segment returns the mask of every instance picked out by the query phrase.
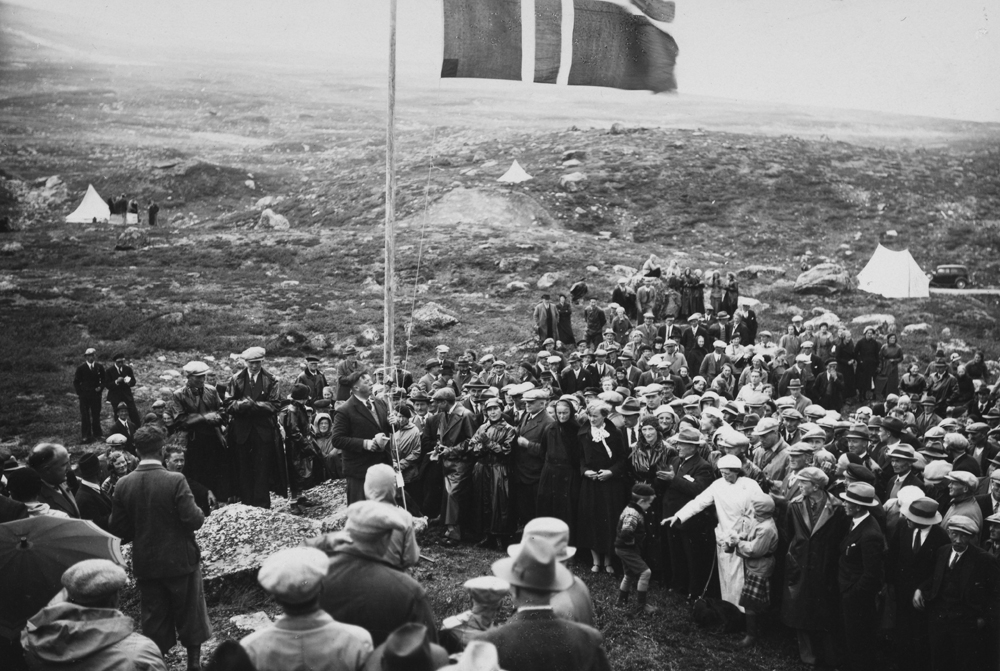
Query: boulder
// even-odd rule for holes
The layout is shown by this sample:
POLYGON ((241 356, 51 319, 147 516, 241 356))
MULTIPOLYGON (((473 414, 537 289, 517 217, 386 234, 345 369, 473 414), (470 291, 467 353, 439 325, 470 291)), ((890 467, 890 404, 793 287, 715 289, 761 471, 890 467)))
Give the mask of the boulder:
POLYGON ((275 204, 276 200, 274 196, 268 196, 258 199, 254 205, 255 209, 263 209, 268 208, 275 204))
POLYGON ((529 284, 525 282, 521 281, 511 281, 506 286, 507 291, 514 293, 515 292, 525 291, 529 289, 529 284))
POLYGON ((929 334, 931 329, 930 325, 926 323, 915 323, 913 324, 908 324, 902 329, 901 334, 903 336, 909 336, 917 334, 929 334))
POLYGON ((531 255, 521 255, 523 256, 504 257, 494 262, 500 272, 514 272, 528 270, 535 268, 540 261, 540 257, 531 255))
POLYGON ((445 308, 439 304, 434 302, 428 302, 418 308, 413 312, 412 319, 413 325, 418 331, 426 333, 432 333, 456 324, 459 320, 445 308))
POLYGON ((615 265, 612 269, 613 276, 612 281, 617 282, 618 278, 624 278, 627 280, 634 276, 638 271, 636 268, 623 265, 615 265))
POLYGON ((755 265, 751 265, 737 271, 736 274, 739 279, 755 279, 762 276, 771 277, 781 277, 785 275, 786 269, 777 266, 755 265))
POLYGON ((118 237, 114 251, 134 250, 144 247, 148 244, 148 234, 143 230, 136 227, 128 227, 118 237))
POLYGON ((581 190, 583 186, 583 184, 587 179, 586 175, 580 172, 574 172, 562 176, 560 179, 560 187, 569 192, 575 192, 581 190))
POLYGON ((797 277, 793 289, 794 293, 807 294, 831 295, 849 291, 853 288, 852 279, 846 270, 842 265, 834 263, 821 263, 808 269, 797 277))
POLYGON ((17 252, 23 251, 24 247, 20 242, 12 242, 3 245, 0 251, 5 254, 13 254, 17 252))
POLYGON ((284 216, 276 213, 268 207, 262 213, 256 226, 268 228, 275 230, 290 230, 290 225, 289 220, 284 216))
POLYGON ((581 160, 585 159, 587 155, 587 151, 584 149, 573 149, 571 150, 567 150, 563 152, 562 157, 562 161, 575 160, 581 160))
POLYGON ((328 345, 328 340, 323 334, 317 334, 310 337, 307 343, 310 349, 319 351, 325 349, 328 345))
POLYGON ((367 327, 362 330, 361 337, 366 345, 370 345, 379 341, 381 337, 381 332, 372 327, 367 327))
POLYGON ((539 278, 536 284, 537 287, 542 290, 549 289, 560 281, 561 277, 559 273, 551 272, 547 272, 539 278))

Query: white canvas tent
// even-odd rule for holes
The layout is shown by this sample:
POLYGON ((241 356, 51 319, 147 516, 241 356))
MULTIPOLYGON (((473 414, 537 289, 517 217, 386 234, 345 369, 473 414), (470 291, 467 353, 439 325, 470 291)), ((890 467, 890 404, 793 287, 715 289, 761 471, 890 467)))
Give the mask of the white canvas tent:
POLYGON ((511 166, 505 174, 498 178, 497 182, 514 184, 523 182, 532 179, 532 176, 527 173, 524 170, 516 160, 514 160, 511 166))
POLYGON ((879 244, 871 259, 862 271, 858 274, 859 288, 864 291, 881 295, 888 298, 927 298, 929 294, 929 279, 917 264, 907 249, 900 251, 892 251, 879 244))
POLYGON ((92 185, 88 185, 88 190, 81 203, 75 211, 66 217, 66 223, 92 223, 95 219, 99 223, 108 223, 110 219, 110 210, 108 205, 92 185))

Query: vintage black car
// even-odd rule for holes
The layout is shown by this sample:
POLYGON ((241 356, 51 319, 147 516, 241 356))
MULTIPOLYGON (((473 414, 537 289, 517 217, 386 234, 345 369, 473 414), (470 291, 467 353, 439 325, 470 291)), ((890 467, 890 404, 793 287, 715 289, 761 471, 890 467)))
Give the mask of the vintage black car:
POLYGON ((927 274, 930 280, 929 284, 933 287, 950 287, 963 289, 971 285, 972 283, 968 269, 965 265, 952 264, 938 265, 934 271, 927 274))

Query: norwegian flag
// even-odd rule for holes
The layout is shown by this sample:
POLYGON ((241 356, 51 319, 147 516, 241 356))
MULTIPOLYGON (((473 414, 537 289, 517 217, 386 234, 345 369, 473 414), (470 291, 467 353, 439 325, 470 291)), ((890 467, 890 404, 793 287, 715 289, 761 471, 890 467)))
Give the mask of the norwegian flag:
POLYGON ((559 84, 597 86, 659 92, 676 90, 674 71, 678 50, 677 44, 667 30, 675 15, 675 3, 669 0, 444 0, 444 54, 441 77, 495 78, 559 84))

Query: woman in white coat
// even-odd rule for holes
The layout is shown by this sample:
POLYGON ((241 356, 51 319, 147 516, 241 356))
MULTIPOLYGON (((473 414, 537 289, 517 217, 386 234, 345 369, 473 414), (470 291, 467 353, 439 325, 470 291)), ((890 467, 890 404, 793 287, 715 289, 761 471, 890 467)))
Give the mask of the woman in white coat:
POLYGON ((723 475, 678 511, 676 515, 664 521, 672 526, 684 522, 714 504, 718 520, 715 532, 722 599, 735 605, 743 612, 739 602, 744 583, 744 572, 743 559, 735 552, 731 543, 737 521, 742 517, 754 515, 753 498, 764 495, 756 481, 741 475, 741 461, 734 455, 724 455, 717 461, 717 467, 723 475))

